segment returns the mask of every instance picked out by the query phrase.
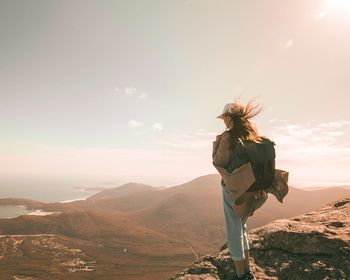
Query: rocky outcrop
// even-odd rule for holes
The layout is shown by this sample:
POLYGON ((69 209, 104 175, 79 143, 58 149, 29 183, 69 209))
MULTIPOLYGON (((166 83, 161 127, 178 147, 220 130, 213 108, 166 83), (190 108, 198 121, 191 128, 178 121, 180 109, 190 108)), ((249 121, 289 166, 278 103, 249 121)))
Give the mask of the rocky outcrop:
MULTIPOLYGON (((329 204, 322 208, 315 211, 288 219, 277 220, 262 227, 252 230, 248 233, 250 245, 250 256, 252 269, 257 279, 318 279, 350 279, 350 196, 329 204)), ((198 259, 184 270, 169 278, 169 280, 191 280, 199 279, 206 280, 217 279, 224 280, 233 279, 234 272, 234 264, 229 254, 226 243, 220 249, 216 256, 207 255, 198 259)))

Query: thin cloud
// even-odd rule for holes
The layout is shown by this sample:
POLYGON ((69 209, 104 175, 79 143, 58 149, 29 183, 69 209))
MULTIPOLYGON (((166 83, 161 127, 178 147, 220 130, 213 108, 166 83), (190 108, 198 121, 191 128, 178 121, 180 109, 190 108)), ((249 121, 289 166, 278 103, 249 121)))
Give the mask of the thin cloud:
MULTIPOLYGON (((279 151, 280 159, 297 164, 310 164, 317 165, 324 164, 328 166, 340 162, 346 161, 350 159, 350 121, 339 120, 341 121, 324 122, 315 124, 311 123, 305 125, 288 123, 285 121, 280 121, 278 125, 273 125, 267 129, 268 133, 275 142, 279 151)), ((350 166, 350 161, 348 163, 350 166)))
POLYGON ((319 126, 325 128, 323 127, 330 128, 341 128, 339 127, 350 125, 350 121, 340 120, 342 121, 334 122, 321 123, 319 126))
POLYGON ((319 19, 323 19, 325 17, 326 13, 327 12, 323 11, 319 13, 318 16, 319 19))
POLYGON ((167 136, 165 136, 161 139, 156 139, 156 145, 159 145, 160 147, 186 151, 190 153, 194 153, 198 154, 202 151, 202 155, 206 155, 210 154, 213 140, 214 142, 217 132, 209 132, 203 129, 196 129, 198 130, 167 136))
POLYGON ((148 97, 148 94, 143 91, 140 90, 130 86, 124 88, 123 90, 116 86, 115 88, 114 86, 114 92, 118 93, 119 94, 124 94, 130 96, 134 96, 138 98, 139 99, 144 99, 148 97))
POLYGON ((152 125, 152 129, 155 131, 162 131, 163 128, 161 123, 155 123, 152 125))
POLYGON ((286 47, 289 48, 294 45, 294 40, 290 39, 291 40, 288 40, 285 44, 286 47))
POLYGON ((128 123, 128 127, 131 129, 135 129, 139 128, 143 126, 143 123, 133 120, 130 120, 128 123))
POLYGON ((148 95, 144 92, 143 92, 137 96, 139 99, 145 99, 148 95))
POLYGON ((275 119, 270 119, 269 122, 272 123, 277 123, 283 121, 281 122, 285 122, 287 120, 283 120, 274 118, 275 119))
POLYGON ((126 87, 124 92, 126 93, 124 94, 130 95, 134 95, 136 91, 136 88, 130 87, 126 87))

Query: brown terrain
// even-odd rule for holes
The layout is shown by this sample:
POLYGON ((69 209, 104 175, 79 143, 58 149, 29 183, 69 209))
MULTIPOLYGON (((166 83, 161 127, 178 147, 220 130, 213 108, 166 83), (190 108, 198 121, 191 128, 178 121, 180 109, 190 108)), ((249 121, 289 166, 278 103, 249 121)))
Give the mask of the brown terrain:
MULTIPOLYGON (((0 219, 0 279, 50 279, 115 279, 128 280, 165 279, 183 269, 198 257, 210 254, 215 254, 226 240, 226 235, 222 203, 222 196, 219 175, 214 174, 199 177, 187 183, 167 188, 159 188, 141 184, 131 183, 115 188, 103 190, 87 199, 68 203, 44 203, 31 200, 10 198, 0 199, 0 205, 25 205, 31 209, 38 209, 55 213, 45 216, 36 216, 24 215, 10 219, 0 219)), ((350 189, 336 187, 310 191, 291 187, 282 204, 273 196, 248 220, 248 229, 253 229, 278 219, 288 218, 308 212, 321 207, 330 202, 349 196, 350 189)))
MULTIPOLYGON (((350 196, 331 203, 320 209, 288 219, 277 220, 259 228, 252 230, 248 233, 250 245, 250 252, 251 268, 257 279, 262 280, 272 280, 276 279, 297 280, 303 279, 312 280, 326 279, 343 280, 350 279, 350 196)), ((169 278, 169 280, 192 280, 196 279, 215 280, 224 280, 233 279, 235 273, 234 264, 229 254, 226 242, 214 256, 209 255, 203 256, 190 264, 182 271, 169 278)))

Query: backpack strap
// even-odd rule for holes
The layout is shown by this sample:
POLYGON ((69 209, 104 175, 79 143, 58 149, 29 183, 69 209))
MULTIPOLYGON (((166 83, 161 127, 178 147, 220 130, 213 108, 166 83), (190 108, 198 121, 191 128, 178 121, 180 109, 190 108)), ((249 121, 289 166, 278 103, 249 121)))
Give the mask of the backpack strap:
POLYGON ((241 138, 238 138, 238 140, 241 144, 247 155, 250 161, 251 161, 251 156, 250 158, 249 152, 247 146, 246 146, 241 138))
POLYGON ((238 139, 244 148, 245 148, 245 146, 241 138, 238 138, 238 139))
POLYGON ((242 153, 243 151, 244 153, 248 159, 249 161, 249 162, 253 163, 252 158, 250 154, 251 154, 251 148, 250 150, 249 145, 247 146, 241 138, 236 138, 239 140, 235 143, 241 143, 242 149, 240 149, 242 153))

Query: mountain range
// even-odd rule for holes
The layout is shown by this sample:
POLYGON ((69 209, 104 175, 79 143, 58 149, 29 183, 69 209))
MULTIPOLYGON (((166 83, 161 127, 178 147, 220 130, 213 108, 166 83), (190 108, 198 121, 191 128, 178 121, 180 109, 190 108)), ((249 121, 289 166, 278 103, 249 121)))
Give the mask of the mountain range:
MULTIPOLYGON (((166 279, 199 257, 209 254, 215 254, 226 240, 222 200, 221 177, 215 173, 196 178, 186 183, 166 188, 136 183, 131 183, 104 190, 86 199, 67 203, 46 203, 18 198, 0 198, 0 205, 25 205, 31 209, 39 209, 53 214, 44 216, 23 215, 10 219, 0 219, 0 279, 12 279, 16 277, 33 277, 30 279, 61 279, 69 274, 69 279, 125 279, 129 280, 166 279)), ((350 189, 342 187, 332 187, 309 191, 290 186, 289 191, 282 204, 272 197, 248 219, 248 230, 252 230, 278 219, 289 218, 315 210, 330 202, 350 195, 350 189)))

